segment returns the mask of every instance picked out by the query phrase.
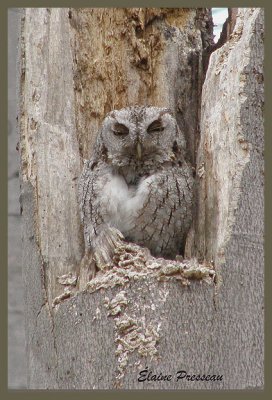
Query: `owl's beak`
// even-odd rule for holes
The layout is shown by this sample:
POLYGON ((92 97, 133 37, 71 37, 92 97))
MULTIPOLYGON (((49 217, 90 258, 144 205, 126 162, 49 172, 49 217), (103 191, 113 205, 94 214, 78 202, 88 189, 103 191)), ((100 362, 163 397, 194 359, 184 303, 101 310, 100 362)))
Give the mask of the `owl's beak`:
POLYGON ((137 149, 137 154, 136 154, 138 159, 141 160, 142 156, 142 147, 140 143, 138 142, 137 141, 136 151, 137 149))

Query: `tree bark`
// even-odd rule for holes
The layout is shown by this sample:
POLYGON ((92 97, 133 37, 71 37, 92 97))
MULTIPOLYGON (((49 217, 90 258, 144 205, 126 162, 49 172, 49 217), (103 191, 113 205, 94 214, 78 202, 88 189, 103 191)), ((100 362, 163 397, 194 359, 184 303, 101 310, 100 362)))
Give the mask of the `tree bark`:
POLYGON ((226 44, 211 55, 210 61, 202 93, 201 128, 201 137, 197 160, 198 190, 198 202, 194 242, 192 239, 192 255, 214 261, 218 278, 218 309, 213 330, 214 346, 217 350, 214 364, 219 368, 223 365, 228 371, 228 388, 249 388, 262 387, 263 381, 264 341, 264 185, 264 123, 263 119, 264 101, 263 69, 264 55, 263 41, 264 37, 264 11, 260 9, 239 9, 235 28, 226 44))
MULTIPOLYGON (((211 15, 208 9, 37 9, 26 9, 22 30, 21 109, 20 121, 21 131, 21 200, 23 212, 23 259, 26 302, 28 373, 29 388, 40 389, 229 389, 262 388, 263 382, 263 121, 262 115, 263 99, 263 11, 259 9, 239 9, 234 30, 226 44, 212 54, 201 96, 204 73, 204 52, 212 44, 211 15), (197 208, 194 224, 186 245, 186 257, 197 257, 205 266, 199 266, 195 260, 189 260, 186 268, 173 271, 173 265, 153 260, 123 268, 120 261, 116 269, 98 277, 80 292, 75 285, 84 251, 77 199, 77 182, 83 158, 89 158, 99 126, 107 111, 136 103, 171 107, 186 138, 189 156, 197 172, 197 208), (176 379, 176 374, 180 369, 192 374, 224 376, 217 381, 176 379), (139 372, 147 367, 154 374, 173 375, 170 380, 138 382, 139 372), (214 264, 217 274, 216 286, 212 283, 209 262, 214 264), (188 277, 204 278, 188 285, 188 277)), ((132 249, 138 256, 141 251, 136 247, 132 249)))

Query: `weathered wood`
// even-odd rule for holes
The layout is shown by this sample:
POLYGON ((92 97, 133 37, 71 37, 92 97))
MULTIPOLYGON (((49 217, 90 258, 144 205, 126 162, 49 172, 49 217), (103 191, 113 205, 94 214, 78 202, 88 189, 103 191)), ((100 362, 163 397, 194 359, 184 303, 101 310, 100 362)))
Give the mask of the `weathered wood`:
POLYGON ((217 269, 219 282, 218 295, 218 308, 214 322, 213 333, 217 355, 213 360, 219 370, 223 365, 227 372, 225 387, 240 388, 262 387, 263 383, 264 335, 264 242, 264 125, 263 116, 264 98, 263 69, 264 51, 263 46, 264 24, 264 14, 262 9, 239 9, 234 31, 226 44, 211 55, 210 62, 202 92, 201 138, 197 162, 198 184, 198 211, 196 220, 195 241, 192 247, 192 254, 201 259, 213 260, 217 269))
POLYGON ((51 388, 57 387, 56 378, 52 373, 53 367, 57 361, 55 353, 54 336, 52 329, 54 323, 51 310, 52 300, 64 290, 55 277, 78 269, 83 252, 79 213, 77 207, 77 185, 76 180, 80 171, 80 160, 75 127, 75 114, 70 33, 67 9, 36 9, 26 9, 22 29, 21 114, 20 118, 21 134, 20 148, 21 160, 21 202, 23 217, 23 270, 26 298, 26 337, 28 364, 28 383, 30 387, 41 386, 51 388))
POLYGON ((77 111, 77 130, 81 152, 84 158, 89 158, 97 132, 106 113, 111 110, 137 104, 147 104, 156 106, 169 107, 173 111, 182 131, 185 135, 191 160, 195 162, 197 145, 199 137, 199 124, 202 77, 202 56, 203 48, 209 46, 212 41, 211 11, 206 9, 134 8, 94 8, 96 9, 70 10, 70 21, 73 28, 75 43, 74 47, 76 103, 77 111))
POLYGON ((21 173, 23 185, 26 181, 31 183, 34 193, 34 210, 35 232, 34 237, 39 249, 44 271, 45 286, 48 302, 52 304, 52 299, 60 293, 61 286, 57 284, 56 277, 72 271, 76 271, 82 256, 82 235, 77 205, 77 179, 80 172, 80 160, 75 127, 75 105, 73 85, 72 60, 68 11, 64 9, 37 9, 26 9, 23 34, 25 63, 22 78, 21 129, 21 173))
MULTIPOLYGON (((203 73, 202 58, 204 47, 209 44, 210 11, 203 9, 27 9, 22 32, 25 64, 22 74, 21 134, 23 230, 26 297, 27 338, 30 388, 95 389, 125 388, 206 389, 228 389, 261 388, 263 384, 263 212, 262 170, 263 122, 262 116, 263 12, 259 9, 240 9, 233 34, 224 46, 212 54, 203 91, 200 144, 197 159, 198 187, 196 220, 187 245, 187 253, 213 262, 218 272, 218 284, 215 289, 204 282, 195 282, 188 287, 173 280, 162 282, 153 276, 136 273, 121 286, 107 287, 93 291, 89 288, 63 301, 59 298, 53 305, 53 299, 63 293, 63 286, 56 277, 69 273, 76 274, 83 255, 83 244, 76 197, 76 179, 80 170, 81 156, 89 157, 99 124, 105 113, 111 109, 138 103, 171 107, 186 135, 190 157, 194 162, 199 138, 198 121, 203 73), (224 375, 220 381, 175 381, 176 371, 183 369, 189 374, 224 375), (174 375, 169 382, 137 382, 139 371, 147 367, 157 374, 174 375)), ((72 294, 77 290, 70 284, 72 294)))

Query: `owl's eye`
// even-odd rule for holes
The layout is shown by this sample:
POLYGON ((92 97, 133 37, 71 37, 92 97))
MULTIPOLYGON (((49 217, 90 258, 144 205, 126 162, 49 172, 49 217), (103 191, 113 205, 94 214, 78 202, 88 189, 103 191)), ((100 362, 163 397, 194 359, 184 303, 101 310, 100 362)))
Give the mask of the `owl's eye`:
POLYGON ((149 133, 160 131, 160 132, 164 130, 164 127, 161 120, 159 119, 154 121, 148 126, 147 131, 149 133))
POLYGON ((112 129, 113 133, 117 136, 124 136, 128 134, 129 132, 129 130, 124 124, 118 123, 117 122, 113 124, 112 129))

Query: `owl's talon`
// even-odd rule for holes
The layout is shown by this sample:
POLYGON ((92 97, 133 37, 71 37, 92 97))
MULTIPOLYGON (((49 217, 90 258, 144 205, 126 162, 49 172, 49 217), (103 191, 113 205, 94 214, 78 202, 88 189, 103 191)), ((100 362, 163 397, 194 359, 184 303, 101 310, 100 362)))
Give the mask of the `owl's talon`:
POLYGON ((79 193, 81 217, 84 228, 85 247, 93 251, 95 262, 99 270, 105 270, 113 266, 113 256, 126 252, 134 255, 133 246, 126 246, 123 235, 129 241, 148 248, 153 256, 174 259, 176 254, 184 250, 185 242, 193 217, 194 193, 194 180, 192 167, 185 157, 186 145, 184 134, 180 131, 176 120, 168 108, 148 106, 135 106, 111 111, 106 117, 96 141, 92 158, 84 163, 84 167, 79 182, 79 193))
POLYGON ((95 262, 91 253, 91 252, 87 251, 81 261, 80 266, 80 271, 78 280, 78 284, 79 290, 83 290, 85 289, 88 282, 95 277, 97 271, 96 267, 95 262))
POLYGON ((103 230, 97 237, 94 242, 94 257, 98 270, 107 270, 113 267, 113 260, 115 249, 119 246, 123 244, 124 237, 120 231, 113 227, 109 227, 103 230))

